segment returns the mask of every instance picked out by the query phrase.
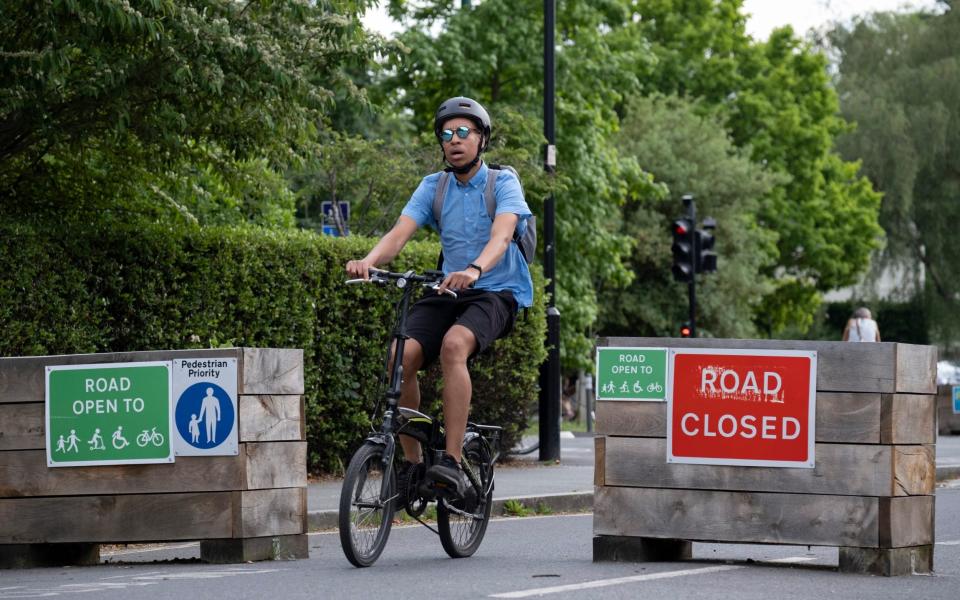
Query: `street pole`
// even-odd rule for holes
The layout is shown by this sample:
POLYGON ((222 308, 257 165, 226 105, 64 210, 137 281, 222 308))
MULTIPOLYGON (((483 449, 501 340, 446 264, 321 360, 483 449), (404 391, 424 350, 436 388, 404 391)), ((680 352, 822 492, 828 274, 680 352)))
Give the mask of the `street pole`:
MULTIPOLYGON (((548 356, 540 371, 539 414, 539 461, 560 461, 560 430, 561 408, 560 395, 561 383, 559 346, 560 342, 560 314, 555 304, 556 289, 555 200, 552 194, 544 202, 544 274, 548 281, 547 338, 548 356)), ((555 110, 555 54, 556 0, 544 0, 544 135, 547 141, 544 159, 545 170, 549 173, 555 172, 556 165, 555 110)))
POLYGON ((691 264, 692 270, 688 286, 690 337, 697 338, 696 329, 696 268, 698 252, 697 244, 696 223, 696 208, 693 196, 686 195, 681 198, 687 211, 687 215, 693 225, 689 233, 690 238, 691 258, 691 264))

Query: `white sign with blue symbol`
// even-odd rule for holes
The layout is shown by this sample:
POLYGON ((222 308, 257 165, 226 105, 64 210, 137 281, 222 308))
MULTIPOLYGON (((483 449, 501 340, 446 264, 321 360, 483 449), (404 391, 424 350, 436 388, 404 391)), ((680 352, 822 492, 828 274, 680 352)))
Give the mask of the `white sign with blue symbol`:
POLYGON ((185 358, 172 360, 172 396, 174 400, 174 432, 173 436, 174 453, 179 456, 238 455, 237 398, 237 358, 185 358))

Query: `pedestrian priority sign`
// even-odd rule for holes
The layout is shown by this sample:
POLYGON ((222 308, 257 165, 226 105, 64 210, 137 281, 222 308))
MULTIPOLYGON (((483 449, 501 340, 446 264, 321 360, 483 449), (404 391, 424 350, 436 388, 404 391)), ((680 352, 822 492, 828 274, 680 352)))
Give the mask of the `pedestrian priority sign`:
POLYGON ((174 431, 174 451, 177 456, 220 455, 238 455, 237 358, 185 358, 172 361, 172 387, 174 431))
POLYGON ((47 461, 49 467, 125 464, 169 463, 174 461, 171 443, 170 402, 170 364, 166 362, 134 362, 99 365, 67 365, 46 367, 46 397, 45 416, 47 461))
POLYGON ((662 348, 616 347, 598 347, 596 354, 597 387, 596 392, 597 400, 619 400, 664 401, 666 397, 667 361, 667 350, 662 348))

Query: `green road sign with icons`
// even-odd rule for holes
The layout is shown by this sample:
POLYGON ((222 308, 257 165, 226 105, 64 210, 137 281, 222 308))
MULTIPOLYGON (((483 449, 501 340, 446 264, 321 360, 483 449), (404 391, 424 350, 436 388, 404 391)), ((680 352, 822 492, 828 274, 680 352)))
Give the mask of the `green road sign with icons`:
POLYGON ((666 397, 667 367, 667 349, 661 348, 599 347, 596 354, 596 400, 625 400, 664 401, 666 397))
POLYGON ((141 362, 97 365, 53 366, 46 368, 46 443, 48 466, 80 466, 120 464, 167 463, 174 460, 171 443, 170 362, 141 362))

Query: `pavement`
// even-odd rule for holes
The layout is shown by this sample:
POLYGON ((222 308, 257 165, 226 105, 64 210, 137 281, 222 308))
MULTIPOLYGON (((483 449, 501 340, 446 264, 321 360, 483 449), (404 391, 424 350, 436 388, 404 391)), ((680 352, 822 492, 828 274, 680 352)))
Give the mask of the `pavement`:
MULTIPOLYGON (((573 434, 565 431, 561 438, 561 457, 559 463, 540 463, 537 450, 525 455, 515 456, 496 468, 495 479, 493 515, 504 515, 504 505, 509 499, 520 503, 526 508, 543 513, 586 512, 592 511, 594 463, 594 442, 592 434, 573 434)), ((308 484, 308 510, 310 531, 337 528, 337 515, 342 479, 332 478, 308 484)), ((936 447, 936 474, 938 483, 960 477, 960 435, 938 436, 936 447)), ((536 442, 536 438, 523 439, 526 447, 536 442)))

